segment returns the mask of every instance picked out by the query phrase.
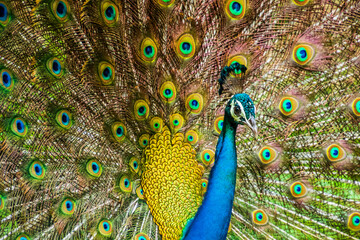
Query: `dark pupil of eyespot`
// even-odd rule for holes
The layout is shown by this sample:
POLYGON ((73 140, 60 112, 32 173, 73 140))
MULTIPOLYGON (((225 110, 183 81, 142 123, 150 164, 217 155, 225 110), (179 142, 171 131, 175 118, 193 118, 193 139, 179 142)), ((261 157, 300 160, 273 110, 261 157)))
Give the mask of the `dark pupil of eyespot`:
POLYGON ((286 102, 286 107, 287 109, 291 108, 291 102, 286 102))
POLYGON ((105 77, 109 77, 110 75, 110 71, 109 67, 106 67, 103 72, 103 74, 105 77))
POLYGON ((142 113, 145 111, 145 106, 144 108, 143 106, 139 108, 139 112, 142 113))
POLYGON ((105 12, 107 17, 110 18, 113 16, 114 12, 114 11, 113 7, 109 6, 106 10, 105 12))
POLYGON ((358 219, 355 219, 355 223, 360 223, 360 218, 356 218, 358 219))
POLYGON ((53 69, 55 72, 59 70, 60 66, 59 66, 58 62, 54 61, 53 64, 53 69))
POLYGON ((138 168, 136 167, 138 166, 136 162, 134 162, 133 166, 134 164, 134 168, 138 168))
POLYGON ((210 159, 210 155, 206 155, 206 158, 209 159, 210 159))
POLYGON ((195 108, 198 104, 198 101, 197 100, 193 100, 192 103, 192 104, 195 108))
POLYGON ((338 155, 339 151, 338 153, 338 150, 334 149, 336 150, 333 151, 334 155, 338 155))
POLYGON ((70 202, 66 203, 66 208, 69 209, 71 208, 71 204, 69 203, 70 202))
POLYGON ((156 129, 159 125, 158 123, 155 123, 155 124, 156 129))
POLYGON ((0 16, 1 18, 5 17, 6 11, 5 7, 2 5, 0 5, 0 16))
POLYGON ((96 164, 92 164, 92 167, 93 171, 96 171, 98 168, 96 164))
POLYGON ((64 14, 65 8, 65 6, 63 2, 60 2, 57 6, 57 11, 60 15, 64 14))
POLYGON ((223 126, 223 122, 221 122, 220 125, 223 126))
POLYGON ((177 124, 178 124, 178 120, 175 120, 174 123, 177 124))
POLYGON ((235 2, 232 4, 232 9, 236 11, 239 11, 241 9, 241 5, 239 3, 235 2))
POLYGON ((62 114, 62 120, 65 124, 66 123, 68 122, 68 118, 66 114, 62 114))
POLYGON ((120 135, 122 134, 122 129, 123 128, 119 127, 117 129, 117 134, 120 135))
POLYGON ((296 190, 298 192, 302 191, 301 190, 301 187, 297 187, 296 190))
POLYGON ((3 80, 4 84, 8 84, 9 82, 9 76, 6 74, 3 75, 3 80))
POLYGON ((22 125, 20 121, 18 121, 16 125, 18 130, 21 131, 22 129, 22 125))
POLYGON ((124 183, 126 187, 130 184, 129 183, 126 179, 124 182, 124 183))
POLYGON ((270 157, 270 152, 265 152, 265 155, 267 158, 270 157))
POLYGON ((109 229, 108 228, 108 225, 106 224, 103 225, 105 230, 109 229))
POLYGON ((35 166, 34 168, 36 173, 38 173, 36 174, 40 173, 40 167, 39 166, 35 166))
POLYGON ((301 57, 304 58, 308 55, 307 54, 305 50, 301 50, 300 53, 301 57))
POLYGON ((170 89, 166 89, 165 92, 166 96, 167 95, 171 94, 171 90, 170 89))
POLYGON ((146 145, 147 144, 147 140, 143 140, 143 144, 146 145))
POLYGON ((182 45, 182 48, 185 50, 189 50, 190 48, 190 43, 186 42, 185 41, 182 45))
POLYGON ((193 140, 193 137, 191 136, 188 138, 191 140, 193 140))
POLYGON ((141 188, 140 193, 143 194, 143 190, 141 188))
POLYGON ((147 46, 145 49, 146 54, 150 54, 154 51, 153 50, 151 46, 147 46))
POLYGON ((260 220, 264 217, 260 214, 259 213, 258 217, 260 220))

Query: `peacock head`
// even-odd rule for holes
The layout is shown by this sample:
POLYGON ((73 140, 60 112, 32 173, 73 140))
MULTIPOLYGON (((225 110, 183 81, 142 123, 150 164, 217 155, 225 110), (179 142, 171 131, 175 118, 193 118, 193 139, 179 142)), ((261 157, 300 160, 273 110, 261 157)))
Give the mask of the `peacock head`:
POLYGON ((243 93, 241 94, 235 94, 228 103, 225 110, 226 114, 226 115, 230 117, 230 121, 234 123, 235 124, 246 125, 252 130, 256 137, 257 133, 257 128, 255 119, 256 109, 254 104, 249 95, 243 93))

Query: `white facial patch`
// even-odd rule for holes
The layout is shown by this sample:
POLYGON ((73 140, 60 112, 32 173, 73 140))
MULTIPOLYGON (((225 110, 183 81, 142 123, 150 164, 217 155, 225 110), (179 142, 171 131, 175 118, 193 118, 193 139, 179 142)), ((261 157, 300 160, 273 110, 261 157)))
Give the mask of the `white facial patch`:
POLYGON ((244 111, 244 109, 241 103, 237 100, 233 100, 231 103, 231 107, 230 111, 231 115, 234 119, 235 121, 239 122, 241 121, 241 117, 243 117, 246 121, 246 115, 244 111), (240 105, 241 112, 240 116, 238 116, 234 113, 236 105, 236 103, 239 107, 240 105))

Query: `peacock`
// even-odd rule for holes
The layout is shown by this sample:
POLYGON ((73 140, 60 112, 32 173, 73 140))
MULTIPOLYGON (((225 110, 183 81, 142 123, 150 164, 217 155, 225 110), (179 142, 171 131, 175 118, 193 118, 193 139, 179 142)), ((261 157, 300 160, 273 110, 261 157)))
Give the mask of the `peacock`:
POLYGON ((280 239, 360 239, 360 1, 353 0, 126 0, 0 0, 0 240, 87 239, 165 240, 280 239))

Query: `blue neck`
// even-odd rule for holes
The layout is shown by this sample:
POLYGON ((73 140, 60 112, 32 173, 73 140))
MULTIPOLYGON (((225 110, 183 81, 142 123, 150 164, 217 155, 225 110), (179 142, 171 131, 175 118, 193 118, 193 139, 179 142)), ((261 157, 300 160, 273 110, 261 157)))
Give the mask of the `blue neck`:
POLYGON ((211 171, 206 194, 202 203, 192 221, 187 224, 187 231, 185 234, 184 240, 198 240, 202 239, 221 240, 226 239, 231 216, 236 180, 237 161, 235 139, 237 124, 230 122, 225 114, 223 128, 218 140, 215 156, 215 163, 211 171))

